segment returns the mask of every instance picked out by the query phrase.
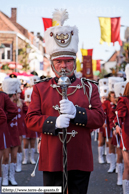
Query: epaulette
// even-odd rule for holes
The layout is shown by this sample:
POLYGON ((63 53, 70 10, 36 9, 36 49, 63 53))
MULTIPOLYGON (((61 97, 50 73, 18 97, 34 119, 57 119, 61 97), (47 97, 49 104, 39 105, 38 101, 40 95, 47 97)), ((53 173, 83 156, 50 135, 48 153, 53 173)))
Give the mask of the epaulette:
POLYGON ((87 79, 84 77, 81 78, 85 81, 88 81, 98 85, 99 83, 93 80, 87 79))
POLYGON ((43 82, 47 82, 51 79, 53 78, 45 78, 34 82, 35 84, 43 82))

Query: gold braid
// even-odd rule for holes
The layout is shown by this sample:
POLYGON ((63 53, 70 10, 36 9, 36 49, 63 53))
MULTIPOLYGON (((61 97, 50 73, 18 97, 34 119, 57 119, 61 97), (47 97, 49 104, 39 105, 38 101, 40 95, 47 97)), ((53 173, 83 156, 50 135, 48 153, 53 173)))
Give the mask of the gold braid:
MULTIPOLYGON (((73 94, 77 91, 78 88, 77 88, 71 93, 66 95, 69 96, 73 94)), ((56 86, 57 93, 58 92, 62 97, 62 94, 57 88, 56 86)))

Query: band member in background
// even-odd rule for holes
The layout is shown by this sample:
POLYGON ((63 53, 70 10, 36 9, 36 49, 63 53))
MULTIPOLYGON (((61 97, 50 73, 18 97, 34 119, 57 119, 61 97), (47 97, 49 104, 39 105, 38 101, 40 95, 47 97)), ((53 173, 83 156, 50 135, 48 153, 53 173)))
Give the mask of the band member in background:
MULTIPOLYGON (((104 150, 103 149, 103 145, 105 145, 105 143, 108 139, 107 135, 109 135, 104 131, 108 129, 105 129, 105 127, 107 127, 105 123, 104 123, 102 127, 99 129, 98 138, 98 159, 99 163, 103 164, 104 163, 105 163, 103 155, 104 150)), ((103 108, 103 104, 107 98, 108 94, 108 86, 104 85, 102 86, 100 86, 100 99, 101 97, 102 106, 103 108)), ((107 154, 108 156, 108 153, 107 154)))
POLYGON ((114 85, 115 83, 123 81, 123 78, 117 77, 109 77, 108 79, 109 93, 108 97, 108 101, 104 101, 106 102, 104 103, 107 111, 107 122, 108 126, 107 126, 109 133, 109 154, 110 166, 108 172, 108 173, 112 173, 115 172, 116 166, 116 151, 114 145, 112 143, 112 139, 113 135, 112 128, 110 128, 110 121, 109 123, 110 111, 111 107, 117 106, 116 105, 116 101, 114 89, 114 85))
POLYGON ((3 140, 4 131, 3 124, 6 123, 7 123, 7 118, 5 113, 3 109, 1 107, 0 110, 0 130, 1 128, 0 133, 0 141, 1 139, 0 144, 0 190, 1 192, 1 187, 2 175, 1 166, 2 160, 2 156, 4 148, 2 138, 3 140))
MULTIPOLYGON (((28 161, 29 147, 30 144, 30 160, 31 164, 35 164, 36 163, 34 157, 35 149, 35 145, 37 134, 38 133, 30 130, 31 129, 26 128, 26 135, 23 136, 23 152, 24 156, 22 164, 27 164, 28 161)), ((31 101, 31 96, 33 88, 28 88, 25 92, 25 102, 27 107, 29 107, 29 105, 31 101)))
MULTIPOLYGON (((115 103, 112 107, 111 105, 110 113, 109 117, 110 127, 113 131, 112 143, 116 149, 117 157, 116 169, 116 173, 118 173, 117 176, 117 185, 122 185, 123 168, 123 164, 122 159, 123 161, 122 152, 122 151, 120 147, 120 137, 116 132, 114 125, 114 120, 116 116, 117 103, 116 105, 115 103)), ((125 86, 127 82, 118 82, 114 84, 114 88, 116 99, 116 103, 118 102, 119 97, 121 97, 122 96, 124 92, 125 86)))
POLYGON ((20 90, 21 85, 19 81, 19 88, 17 92, 17 98, 16 102, 18 109, 18 128, 19 136, 21 144, 18 148, 17 158, 16 171, 17 172, 21 172, 22 168, 22 136, 26 134, 25 122, 24 121, 25 115, 27 112, 28 108, 25 103, 24 103, 22 99, 20 99, 21 89, 20 90))
MULTIPOLYGON (((7 182, 8 184, 8 180, 11 184, 12 185, 17 185, 17 183, 15 179, 15 171, 17 159, 17 156, 18 146, 20 146, 20 142, 18 130, 17 115, 16 115, 8 124, 9 131, 10 135, 11 146, 10 147, 11 160, 9 164, 9 170, 10 168, 9 175, 8 177, 8 167, 7 165, 6 172, 6 176, 7 182)), ((9 95, 10 99, 14 104, 17 109, 17 113, 18 115, 18 109, 15 102, 17 99, 16 93, 17 93, 19 85, 18 83, 18 79, 16 78, 7 78, 9 79, 5 79, 2 84, 3 91, 5 92, 9 95)), ((7 155, 10 153, 6 152, 6 156, 7 155)))
MULTIPOLYGON (((116 132, 121 136, 120 132, 121 133, 122 133, 123 140, 126 151, 122 151, 123 155, 124 163, 123 182, 123 194, 128 194, 129 188, 129 82, 128 82, 125 87, 124 93, 122 97, 119 98, 117 106, 118 116, 120 124, 120 126, 119 127, 117 116, 115 119, 116 132)), ((122 140, 121 142, 121 147, 123 150, 122 140)))
POLYGON ((1 91, 0 94, 0 108, 2 108, 6 114, 7 118, 7 122, 2 123, 1 129, 3 129, 3 133, 1 138, 0 140, 2 147, 3 151, 2 158, 2 184, 3 186, 7 186, 8 184, 8 172, 9 164, 8 166, 9 156, 9 150, 11 145, 9 129, 8 128, 8 124, 6 123, 9 123, 17 114, 17 108, 14 104, 10 99, 8 95, 5 93, 1 91))
MULTIPOLYGON (((34 85, 30 105, 26 117, 26 125, 31 130, 41 132, 41 140, 39 164, 39 170, 43 172, 43 176, 44 186, 62 186, 63 182, 62 179, 63 177, 62 172, 63 168, 62 151, 62 144, 57 133, 66 127, 68 132, 76 131, 77 133, 67 144, 67 156, 68 164, 67 168, 68 172, 68 190, 69 194, 73 194, 82 193, 86 194, 88 186, 90 174, 93 169, 93 160, 91 144, 91 129, 95 129, 101 127, 104 122, 104 116, 99 96, 98 89, 94 81, 87 81, 86 78, 82 79, 81 80, 75 77, 74 72, 76 65, 75 63, 76 59, 76 55, 78 48, 78 31, 76 27, 66 26, 62 26, 62 20, 58 21, 61 25, 49 28, 45 32, 45 36, 46 50, 50 57, 52 65, 52 69, 55 73, 56 77, 43 80, 34 85), (70 79, 71 83, 67 91, 67 99, 62 100, 62 92, 60 87, 58 87, 57 83, 61 75, 60 71, 65 71, 70 79)), ((68 18, 68 13, 64 10, 55 10, 54 17, 63 15, 63 18, 68 18)))

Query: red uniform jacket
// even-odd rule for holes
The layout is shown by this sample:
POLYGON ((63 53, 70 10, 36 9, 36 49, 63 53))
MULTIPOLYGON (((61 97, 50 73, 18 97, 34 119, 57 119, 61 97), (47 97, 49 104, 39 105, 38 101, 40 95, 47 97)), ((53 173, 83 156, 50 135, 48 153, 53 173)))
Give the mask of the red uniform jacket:
POLYGON ((112 136, 111 129, 110 128, 109 117, 110 113, 110 109, 113 103, 108 100, 106 100, 105 102, 104 100, 103 107, 104 112, 106 119, 107 129, 108 133, 108 137, 111 138, 112 136))
MULTIPOLYGON (((32 99, 26 117, 26 123, 28 128, 34 131, 42 132, 42 137, 40 151, 39 170, 44 171, 62 171, 63 167, 62 166, 63 162, 62 161, 62 144, 57 135, 56 137, 57 131, 55 128, 55 124, 56 120, 59 115, 59 111, 54 109, 54 106, 59 105, 59 101, 63 98, 62 97, 55 88, 51 87, 51 85, 55 84, 57 85, 54 78, 48 81, 39 83, 34 86, 32 95, 32 99)), ((75 88, 68 88, 67 92, 69 100, 73 102, 74 105, 77 105, 77 111, 75 119, 71 121, 70 125, 67 130, 70 133, 73 129, 79 133, 74 137, 72 137, 70 141, 67 145, 67 157, 68 161, 67 170, 72 170, 93 171, 93 160, 91 144, 91 138, 90 129, 94 129, 98 128, 102 126, 104 121, 104 116, 99 96, 98 89, 96 85, 91 83, 92 87, 91 104, 93 108, 89 109, 89 102, 87 97, 84 93, 83 88, 75 90, 75 88), (72 95, 68 95, 72 93, 72 95)), ((76 79, 74 76, 74 80, 70 86, 75 86, 79 85, 82 86, 80 79, 76 79)), ((61 92, 60 88, 57 89, 61 92)))
MULTIPOLYGON (((17 115, 8 123, 8 126, 10 135, 11 147, 13 147, 21 145, 20 141, 19 136, 18 128, 17 115)), ((16 106, 17 110, 17 114, 18 114, 18 109, 16 104, 13 104, 16 106)))
POLYGON ((6 145, 4 145, 4 131, 3 133, 4 129, 3 127, 7 124, 7 118, 5 113, 1 107, 0 110, 0 150, 2 150, 6 148, 6 145))
POLYGON ((5 113, 1 107, 0 109, 0 125, 4 123, 5 122, 7 122, 7 118, 5 113))
POLYGON ((109 117, 109 122, 110 128, 111 130, 114 126, 114 121, 116 114, 115 113, 116 109, 116 105, 114 104, 112 104, 111 108, 110 106, 109 117))
POLYGON ((26 135, 26 129, 24 120, 25 116, 25 115, 27 112, 28 108, 24 102, 22 102, 23 106, 22 105, 22 110, 19 106, 18 109, 18 116, 17 114, 18 118, 17 122, 18 120, 18 126, 19 136, 26 135))
MULTIPOLYGON (((118 101, 117 108, 118 114, 120 125, 120 126, 122 129, 122 135, 124 143, 126 149, 129 150, 129 98, 127 97, 123 97, 125 96, 121 97, 120 97, 118 101)), ((114 122, 117 123, 118 123, 117 118, 116 116, 114 122)))
MULTIPOLYGON (((115 111, 116 111, 116 107, 118 107, 114 104, 112 104, 110 108, 109 115, 109 125, 112 132, 112 142, 111 142, 115 147, 117 145, 116 138, 113 133, 114 125, 114 120, 116 116, 115 111)), ((118 140, 119 140, 119 136, 117 135, 118 140)))
POLYGON ((10 100, 9 96, 5 93, 0 91, 0 106, 6 113, 7 117, 7 121, 8 123, 11 119, 12 121, 12 118, 16 116, 17 112, 17 109, 13 102, 10 100))
POLYGON ((14 104, 10 99, 8 95, 5 93, 0 91, 0 108, 2 108, 6 114, 7 118, 7 122, 5 122, 2 124, 1 123, 0 130, 0 149, 2 149, 9 148, 11 144, 10 139, 10 135, 7 123, 8 122, 10 122, 17 114, 17 108, 14 104))
MULTIPOLYGON (((99 132, 103 133, 103 136, 106 137, 105 128, 103 126, 99 128, 99 132)), ((105 107, 104 103, 103 102, 102 105, 103 111, 105 107)), ((106 120, 106 114, 104 114, 105 118, 106 120)), ((103 124, 104 124, 104 123, 103 122, 103 124)))

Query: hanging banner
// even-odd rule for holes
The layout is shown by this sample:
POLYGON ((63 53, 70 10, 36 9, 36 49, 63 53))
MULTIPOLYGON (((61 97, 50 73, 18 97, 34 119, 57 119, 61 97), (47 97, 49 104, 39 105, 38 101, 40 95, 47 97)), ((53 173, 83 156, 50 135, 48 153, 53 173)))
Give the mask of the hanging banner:
POLYGON ((86 77, 88 79, 93 79, 92 63, 92 56, 83 56, 83 77, 86 77))
POLYGON ((113 46, 115 42, 118 41, 120 46, 122 45, 122 42, 120 36, 120 26, 121 26, 120 22, 121 18, 119 17, 110 18, 106 17, 99 17, 99 21, 101 30, 101 35, 100 44, 104 43, 102 42, 107 42, 110 46, 110 42, 114 43, 113 44, 113 46))

